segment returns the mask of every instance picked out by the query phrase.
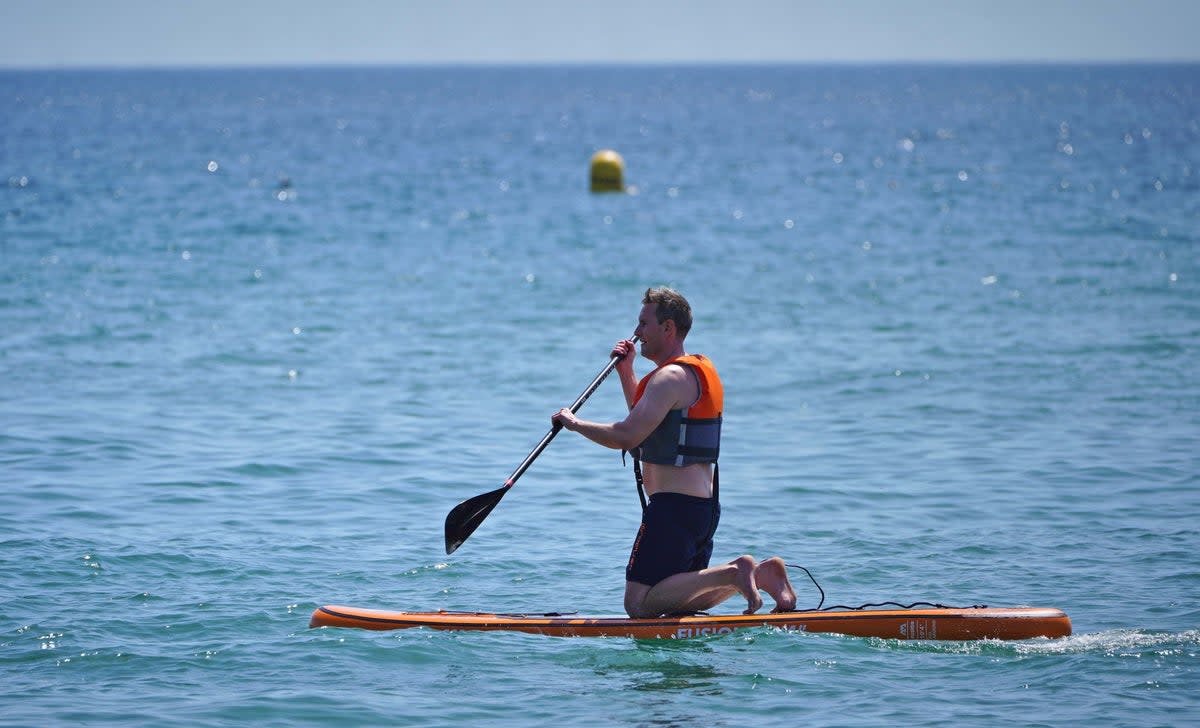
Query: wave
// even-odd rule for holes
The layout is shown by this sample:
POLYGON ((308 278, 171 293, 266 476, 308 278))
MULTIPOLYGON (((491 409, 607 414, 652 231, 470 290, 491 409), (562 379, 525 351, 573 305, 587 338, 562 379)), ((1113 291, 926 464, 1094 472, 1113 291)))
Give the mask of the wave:
POLYGON ((1076 634, 1062 639, 1013 643, 1015 651, 1021 654, 1100 654, 1119 657, 1141 657, 1151 655, 1189 654, 1194 657, 1196 648, 1200 647, 1200 628, 1179 632, 1166 632, 1137 629, 1118 629, 1094 633, 1076 634))

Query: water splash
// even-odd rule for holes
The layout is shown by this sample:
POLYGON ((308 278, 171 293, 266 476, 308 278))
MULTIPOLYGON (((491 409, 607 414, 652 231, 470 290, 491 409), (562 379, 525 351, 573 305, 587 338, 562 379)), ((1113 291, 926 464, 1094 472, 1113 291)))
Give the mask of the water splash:
POLYGON ((1113 657, 1141 657, 1149 655, 1188 654, 1195 656, 1200 648, 1200 629, 1189 630, 1182 632, 1160 632, 1137 629, 1120 629, 1094 633, 1078 634, 1056 640, 1015 643, 1013 648, 1020 654, 1100 654, 1113 657))

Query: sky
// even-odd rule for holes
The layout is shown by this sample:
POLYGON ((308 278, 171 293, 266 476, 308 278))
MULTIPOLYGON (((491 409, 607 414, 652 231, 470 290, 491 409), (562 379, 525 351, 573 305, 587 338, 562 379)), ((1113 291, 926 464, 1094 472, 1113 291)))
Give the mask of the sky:
POLYGON ((152 67, 213 66, 642 63, 1101 62, 1152 61, 1200 61, 1200 0, 691 0, 235 0, 0 0, 0 68, 152 67))

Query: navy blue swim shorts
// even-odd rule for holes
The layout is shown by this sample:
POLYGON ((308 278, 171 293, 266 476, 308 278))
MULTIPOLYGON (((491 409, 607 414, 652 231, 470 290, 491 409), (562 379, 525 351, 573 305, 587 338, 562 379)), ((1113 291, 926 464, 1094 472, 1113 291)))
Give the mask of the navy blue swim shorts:
POLYGON ((716 498, 703 498, 675 493, 658 493, 651 496, 643 515, 639 531, 633 546, 626 572, 626 580, 652 586, 674 574, 697 571, 707 568, 713 549, 713 539, 720 517, 720 505, 716 498))

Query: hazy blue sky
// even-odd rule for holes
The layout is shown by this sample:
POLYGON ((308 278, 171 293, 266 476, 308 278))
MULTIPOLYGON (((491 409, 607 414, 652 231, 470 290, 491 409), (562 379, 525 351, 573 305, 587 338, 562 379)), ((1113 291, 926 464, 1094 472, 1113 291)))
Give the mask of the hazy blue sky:
POLYGON ((843 2, 800 0, 618 0, 596 1, 562 0, 428 0, 423 2, 370 0, 0 0, 0 67, 469 63, 615 62, 1036 61, 1200 60, 1200 0, 850 0, 843 2))

